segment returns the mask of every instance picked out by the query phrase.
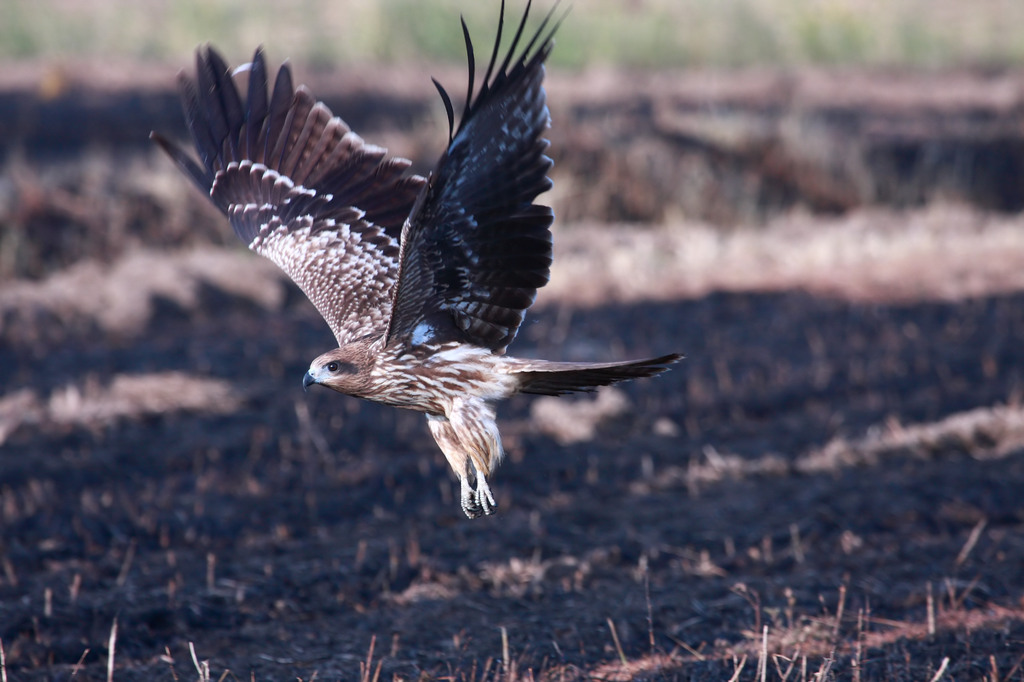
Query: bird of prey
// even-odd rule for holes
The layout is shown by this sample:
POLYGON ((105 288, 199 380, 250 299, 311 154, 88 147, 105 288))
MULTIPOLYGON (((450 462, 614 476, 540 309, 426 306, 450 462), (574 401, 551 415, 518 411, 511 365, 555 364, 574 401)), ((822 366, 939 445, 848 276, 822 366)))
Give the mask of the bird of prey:
POLYGON ((186 120, 201 163, 158 134, 152 137, 227 216, 236 234, 256 252, 277 264, 305 293, 333 331, 339 346, 312 361, 302 385, 319 384, 344 394, 425 413, 431 433, 461 483, 461 507, 470 519, 495 512, 495 502, 486 478, 504 456, 495 415, 495 402, 519 393, 559 395, 660 373, 682 356, 674 354, 631 362, 581 363, 518 358, 505 355, 539 289, 548 282, 552 255, 552 209, 533 201, 551 186, 544 133, 550 123, 542 77, 557 25, 549 12, 523 48, 529 3, 503 58, 498 54, 505 14, 503 1, 494 46, 481 84, 474 87, 474 50, 464 20, 462 26, 469 64, 468 94, 456 128, 452 101, 440 83, 434 82, 449 116, 448 146, 428 178, 409 173, 410 162, 364 141, 303 86, 294 87, 288 63, 279 68, 271 89, 263 50, 258 48, 251 63, 232 71, 212 47, 198 50, 196 79, 178 76, 186 120), (243 73, 247 73, 246 97, 239 92, 243 73))

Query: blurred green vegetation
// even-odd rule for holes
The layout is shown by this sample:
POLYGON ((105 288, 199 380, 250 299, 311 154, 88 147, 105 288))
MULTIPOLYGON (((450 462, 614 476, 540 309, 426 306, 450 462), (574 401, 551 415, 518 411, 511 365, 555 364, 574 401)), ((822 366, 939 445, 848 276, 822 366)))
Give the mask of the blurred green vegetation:
MULTIPOLYGON (((629 67, 731 66, 821 64, 869 64, 931 66, 958 64, 998 65, 1024 62, 1024 3, 1019 0, 631 0, 576 0, 559 34, 553 64, 574 67, 605 63, 629 67)), ((350 62, 463 61, 464 55, 458 16, 464 15, 483 59, 493 35, 499 3, 474 0, 70 0, 4 0, 0 5, 0 59, 95 56, 150 60, 178 60, 201 43, 212 42, 237 60, 262 43, 275 55, 327 66, 350 62)), ((507 0, 512 25, 518 19, 525 1, 507 0)), ((537 0, 538 17, 552 5, 549 0, 537 0)))

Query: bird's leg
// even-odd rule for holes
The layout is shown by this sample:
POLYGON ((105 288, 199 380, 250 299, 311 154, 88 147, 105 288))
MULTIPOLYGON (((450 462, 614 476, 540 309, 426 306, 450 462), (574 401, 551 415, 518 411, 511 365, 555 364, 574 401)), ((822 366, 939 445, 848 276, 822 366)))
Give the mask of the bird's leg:
POLYGON ((461 503, 463 510, 470 519, 474 519, 484 515, 492 515, 496 508, 496 503, 483 473, 477 470, 471 459, 467 462, 464 474, 460 475, 461 503))
POLYGON ((481 400, 457 400, 447 416, 427 413, 427 422, 435 439, 453 470, 460 480, 460 496, 462 509, 470 519, 495 513, 496 502, 485 478, 501 456, 500 439, 492 408, 481 400))
POLYGON ((491 515, 495 512, 496 504, 486 479, 483 475, 478 473, 477 478, 477 485, 475 493, 477 503, 485 515, 491 515))
POLYGON ((477 500, 476 492, 471 486, 468 476, 460 476, 461 496, 461 505, 464 512, 468 518, 473 519, 478 518, 482 515, 483 511, 477 500))

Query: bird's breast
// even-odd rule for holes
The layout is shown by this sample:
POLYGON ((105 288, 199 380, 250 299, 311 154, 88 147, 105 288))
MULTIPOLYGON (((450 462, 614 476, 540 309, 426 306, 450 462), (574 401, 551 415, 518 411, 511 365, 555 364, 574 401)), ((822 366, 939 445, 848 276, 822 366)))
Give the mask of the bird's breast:
POLYGON ((498 357, 486 349, 465 344, 447 344, 434 347, 420 345, 414 349, 386 349, 379 354, 370 373, 371 394, 363 397, 389 405, 436 414, 446 414, 453 400, 473 396, 489 400, 506 398, 514 392, 512 376, 497 370, 498 357))

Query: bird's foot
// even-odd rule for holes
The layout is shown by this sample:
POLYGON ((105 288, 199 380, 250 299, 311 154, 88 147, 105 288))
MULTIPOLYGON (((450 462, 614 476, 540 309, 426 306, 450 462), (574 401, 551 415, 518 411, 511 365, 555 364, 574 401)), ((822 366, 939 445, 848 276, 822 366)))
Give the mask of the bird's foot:
POLYGON ((476 489, 474 490, 468 477, 461 478, 461 506, 468 518, 473 519, 486 515, 492 515, 496 509, 496 503, 484 476, 476 475, 476 489))
POLYGON ((497 506, 491 491, 484 476, 477 476, 476 499, 482 510, 485 515, 493 515, 497 506))

